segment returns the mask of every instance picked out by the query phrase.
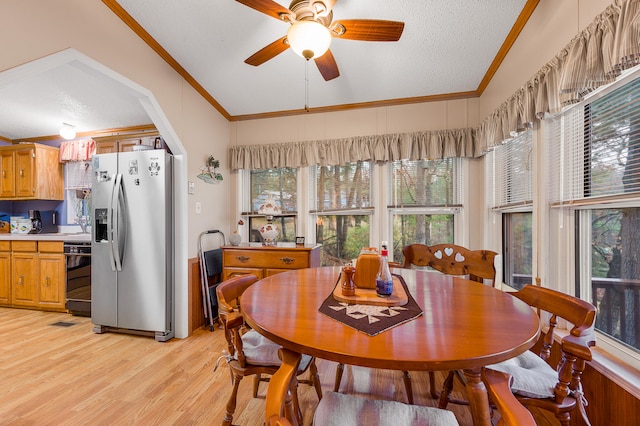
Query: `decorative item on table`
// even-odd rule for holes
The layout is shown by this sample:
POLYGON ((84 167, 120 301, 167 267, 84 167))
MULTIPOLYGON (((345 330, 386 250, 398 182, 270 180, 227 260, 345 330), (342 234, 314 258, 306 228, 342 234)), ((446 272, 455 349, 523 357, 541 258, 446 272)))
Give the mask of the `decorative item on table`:
POLYGON ((380 264, 379 271, 376 277, 376 294, 381 297, 388 297, 392 294, 393 290, 393 280, 388 264, 388 252, 387 243, 383 240, 382 245, 380 260, 380 264))
POLYGON ((355 286, 353 280, 353 276, 355 272, 355 267, 348 265, 344 266, 342 270, 344 275, 342 283, 342 295, 347 296, 355 296, 355 286))
POLYGON ((279 228, 273 222, 274 216, 278 216, 281 215, 282 211, 281 207, 276 204, 276 200, 269 196, 265 201, 258 209, 258 214, 262 215, 266 217, 267 223, 261 227, 259 231, 263 241, 263 246, 276 246, 276 241, 279 235, 279 228))
POLYGON ((218 170, 220 166, 220 162, 213 157, 214 156, 209 156, 206 162, 205 166, 200 168, 201 172, 197 177, 206 182, 210 184, 215 184, 219 183, 223 180, 223 176, 218 170))
POLYGON ((376 289, 376 277, 380 268, 380 256, 376 247, 367 247, 362 249, 357 259, 355 267, 356 269, 354 277, 354 283, 356 287, 361 288, 376 289))
POLYGON ((230 244, 234 246, 239 246, 242 238, 240 232, 239 227, 244 225, 244 222, 241 218, 237 223, 236 230, 233 231, 229 238, 230 244))

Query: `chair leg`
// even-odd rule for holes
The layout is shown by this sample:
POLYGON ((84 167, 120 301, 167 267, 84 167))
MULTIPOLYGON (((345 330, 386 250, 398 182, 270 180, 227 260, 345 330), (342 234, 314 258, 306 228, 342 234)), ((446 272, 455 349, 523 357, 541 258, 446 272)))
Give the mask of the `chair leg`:
POLYGON ((321 384, 317 367, 314 359, 311 363, 310 366, 310 378, 316 391, 319 400, 323 399, 322 398, 322 391, 321 384))
POLYGON ((333 390, 334 392, 338 392, 340 387, 341 379, 343 374, 344 368, 344 364, 340 363, 337 366, 335 380, 334 388, 333 390))
POLYGON ((410 375, 408 371, 403 371, 403 379, 405 387, 407 398, 409 404, 413 404, 413 399, 412 386, 411 379, 410 375))
POLYGON ((223 422, 223 426, 231 426, 234 412, 236 407, 237 399, 237 395, 239 384, 243 377, 240 375, 234 375, 233 385, 232 392, 227 404, 224 418, 223 422))
POLYGON ((445 410, 448 404, 450 395, 453 389, 454 372, 450 371, 447 376, 443 384, 443 388, 440 395, 438 407, 445 410))
POLYGON ((568 413, 557 413, 557 415, 556 416, 562 426, 569 426, 570 424, 570 414, 568 413))
POLYGON ((261 379, 261 374, 256 374, 254 377, 253 393, 253 397, 256 398, 257 398, 258 394, 259 386, 261 379))
POLYGON ((429 373, 429 378, 430 394, 433 400, 434 399, 439 399, 440 395, 436 390, 435 377, 435 373, 431 371, 429 373))

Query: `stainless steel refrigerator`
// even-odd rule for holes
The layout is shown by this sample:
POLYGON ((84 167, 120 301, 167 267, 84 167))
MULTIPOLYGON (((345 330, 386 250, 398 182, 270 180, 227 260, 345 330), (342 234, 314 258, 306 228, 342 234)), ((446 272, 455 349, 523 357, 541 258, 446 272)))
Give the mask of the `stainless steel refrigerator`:
POLYGON ((118 331, 154 335, 156 340, 165 341, 174 337, 173 272, 173 237, 172 156, 164 150, 137 151, 94 155, 92 162, 93 167, 92 198, 92 320, 95 332, 118 331))

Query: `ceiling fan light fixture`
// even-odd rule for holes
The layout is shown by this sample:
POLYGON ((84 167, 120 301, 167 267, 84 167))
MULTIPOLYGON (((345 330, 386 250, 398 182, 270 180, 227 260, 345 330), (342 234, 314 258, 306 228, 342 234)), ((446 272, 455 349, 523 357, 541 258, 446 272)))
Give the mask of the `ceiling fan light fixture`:
POLYGON ((75 127, 69 124, 65 123, 62 124, 64 125, 60 128, 59 132, 60 136, 67 140, 73 139, 77 136, 76 135, 75 127))
POLYGON ((287 34, 287 38, 290 46, 295 53, 308 60, 320 57, 326 53, 331 43, 331 35, 327 27, 315 21, 308 20, 304 21, 299 21, 291 25, 287 34))

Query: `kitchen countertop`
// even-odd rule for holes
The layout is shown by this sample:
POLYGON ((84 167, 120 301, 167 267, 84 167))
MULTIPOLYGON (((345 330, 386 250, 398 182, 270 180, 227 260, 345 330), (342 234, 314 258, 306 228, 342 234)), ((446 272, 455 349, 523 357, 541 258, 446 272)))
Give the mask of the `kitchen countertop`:
POLYGON ((31 241, 52 241, 75 242, 91 242, 91 233, 52 233, 30 234, 8 233, 0 233, 0 240, 31 241))

